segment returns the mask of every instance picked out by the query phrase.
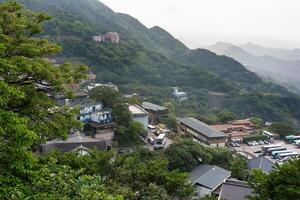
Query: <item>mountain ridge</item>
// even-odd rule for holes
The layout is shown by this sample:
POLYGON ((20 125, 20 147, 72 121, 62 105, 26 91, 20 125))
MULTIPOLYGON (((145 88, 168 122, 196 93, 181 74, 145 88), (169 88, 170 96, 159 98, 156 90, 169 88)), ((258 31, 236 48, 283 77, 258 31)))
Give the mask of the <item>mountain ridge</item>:
MULTIPOLYGON (((263 54, 259 55, 255 55, 243 48, 244 45, 237 46, 229 43, 220 43, 220 42, 213 45, 205 47, 204 48, 208 49, 215 52, 220 55, 226 55, 235 59, 243 64, 250 70, 264 77, 270 78, 274 81, 288 88, 295 92, 300 93, 300 86, 299 88, 300 83, 299 79, 300 75, 300 60, 294 60, 288 61, 279 59, 279 58, 272 55, 263 54)), ((251 42, 250 45, 254 45, 251 42)), ((246 44, 249 46, 249 43, 246 44)))

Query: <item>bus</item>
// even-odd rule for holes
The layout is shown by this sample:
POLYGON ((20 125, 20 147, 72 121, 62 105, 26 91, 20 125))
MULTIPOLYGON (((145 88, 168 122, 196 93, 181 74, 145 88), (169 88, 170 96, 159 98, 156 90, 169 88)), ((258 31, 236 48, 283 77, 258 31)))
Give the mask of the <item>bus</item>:
POLYGON ((267 131, 263 131, 262 134, 263 135, 264 135, 268 137, 268 139, 272 140, 274 137, 275 136, 271 133, 267 131))
POLYGON ((290 152, 292 153, 285 153, 279 154, 277 155, 278 159, 278 160, 282 160, 288 157, 294 157, 299 155, 299 154, 295 152, 290 152))
POLYGON ((262 151, 264 151, 264 152, 268 150, 270 148, 282 147, 282 145, 278 145, 272 144, 270 145, 266 145, 262 146, 262 151))
POLYGON ((287 150, 287 148, 285 147, 281 147, 283 146, 280 147, 270 148, 267 150, 267 154, 269 155, 273 154, 271 153, 275 151, 280 151, 287 150))
POLYGON ((300 138, 300 136, 290 135, 287 136, 286 135, 284 141, 287 143, 292 143, 296 140, 299 140, 300 138))
POLYGON ((165 140, 166 134, 160 134, 156 139, 156 141, 154 145, 154 149, 156 150, 164 148, 165 142, 165 140))
POLYGON ((148 125, 148 130, 152 133, 154 133, 156 129, 155 126, 151 125, 148 125))
POLYGON ((300 140, 295 140, 294 142, 297 147, 300 147, 300 140))
POLYGON ((280 151, 273 151, 271 154, 273 159, 276 159, 278 154, 289 153, 294 152, 291 150, 282 150, 280 151))

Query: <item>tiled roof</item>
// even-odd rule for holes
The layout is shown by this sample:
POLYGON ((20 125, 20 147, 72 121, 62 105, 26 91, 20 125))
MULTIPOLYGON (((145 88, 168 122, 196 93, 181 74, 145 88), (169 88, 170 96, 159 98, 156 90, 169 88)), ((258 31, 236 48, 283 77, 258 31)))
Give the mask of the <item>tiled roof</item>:
POLYGON ((207 165, 200 165, 192 170, 189 180, 193 185, 195 184, 203 186, 213 190, 226 180, 226 179, 230 177, 231 173, 231 172, 226 170, 222 168, 217 166, 207 165))
POLYGON ((269 172, 271 171, 274 164, 273 162, 266 158, 262 156, 262 157, 255 158, 248 161, 248 168, 251 169, 260 169, 265 172, 269 172))
POLYGON ((228 180, 224 183, 223 183, 220 194, 220 199, 233 200, 245 200, 247 199, 246 196, 250 195, 252 192, 253 191, 247 183, 242 181, 232 180, 228 180))

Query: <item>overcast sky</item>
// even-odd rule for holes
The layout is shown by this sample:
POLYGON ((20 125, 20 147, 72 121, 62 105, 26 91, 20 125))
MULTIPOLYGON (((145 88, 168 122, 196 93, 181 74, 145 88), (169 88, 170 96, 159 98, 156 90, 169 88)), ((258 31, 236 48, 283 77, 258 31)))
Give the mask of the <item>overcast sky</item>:
POLYGON ((300 0, 100 0, 104 3, 117 12, 127 13, 136 18, 149 28, 155 25, 162 27, 190 47, 194 48, 199 46, 212 44, 218 41, 229 42, 236 44, 251 42, 271 47, 300 48, 300 0))

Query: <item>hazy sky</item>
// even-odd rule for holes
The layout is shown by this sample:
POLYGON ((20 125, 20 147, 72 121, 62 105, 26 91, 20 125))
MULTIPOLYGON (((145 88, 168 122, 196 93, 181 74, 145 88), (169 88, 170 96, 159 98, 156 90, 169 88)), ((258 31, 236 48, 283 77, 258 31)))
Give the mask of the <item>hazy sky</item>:
POLYGON ((236 44, 251 42, 271 47, 300 48, 300 0, 100 0, 104 3, 117 12, 127 13, 136 18, 148 27, 157 25, 163 28, 192 48, 202 45, 208 45, 218 41, 229 42, 236 44))

